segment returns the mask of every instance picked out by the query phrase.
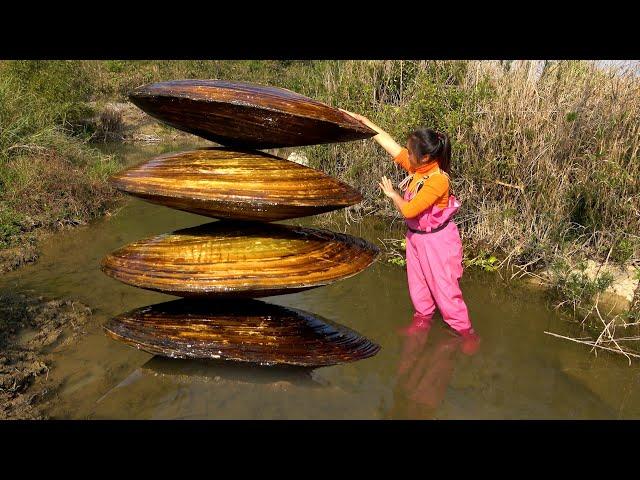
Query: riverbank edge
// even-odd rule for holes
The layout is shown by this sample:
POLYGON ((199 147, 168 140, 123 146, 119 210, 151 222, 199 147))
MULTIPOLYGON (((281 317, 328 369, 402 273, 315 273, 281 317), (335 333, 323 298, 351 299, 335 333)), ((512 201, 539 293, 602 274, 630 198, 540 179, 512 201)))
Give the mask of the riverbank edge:
MULTIPOLYGON (((128 143, 142 145, 165 143, 174 143, 192 140, 203 140, 190 134, 163 125, 130 103, 108 102, 92 102, 88 104, 94 115, 83 120, 84 126, 94 133, 89 143, 96 145, 102 142, 128 143)), ((54 234, 61 231, 87 225, 85 224, 77 225, 61 225, 54 229, 46 226, 34 225, 18 233, 15 239, 9 247, 0 248, 0 274, 11 272, 16 270, 23 266, 36 262, 40 254, 40 243, 54 234)), ((101 217, 96 217, 93 221, 115 214, 123 205, 124 195, 116 191, 110 206, 101 217)))
POLYGON ((0 420, 16 419, 20 420, 47 419, 45 412, 47 403, 54 398, 56 392, 61 385, 52 382, 49 378, 49 372, 54 367, 50 355, 73 345, 85 332, 85 327, 93 316, 91 308, 77 301, 68 299, 50 299, 28 293, 0 292, 0 420))

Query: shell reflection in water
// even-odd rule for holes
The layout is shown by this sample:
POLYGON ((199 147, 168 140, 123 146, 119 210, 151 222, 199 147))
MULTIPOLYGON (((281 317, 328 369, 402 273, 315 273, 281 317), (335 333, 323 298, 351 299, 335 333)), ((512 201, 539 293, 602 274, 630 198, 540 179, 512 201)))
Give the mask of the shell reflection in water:
POLYGON ((218 359, 179 359, 156 355, 139 368, 144 373, 168 379, 177 384, 210 383, 222 384, 226 383, 270 385, 289 384, 311 388, 322 388, 322 384, 312 378, 312 367, 284 364, 270 365, 246 362, 234 362, 218 359))
POLYGON ((259 297, 296 292, 324 285, 355 275, 369 266, 377 257, 380 248, 362 239, 326 230, 268 223, 219 221, 134 242, 113 252, 102 261, 102 269, 108 275, 129 285, 184 297, 193 296, 238 296, 259 297))
POLYGON ((222 219, 270 221, 313 215, 357 204, 362 200, 361 194, 348 185, 322 172, 266 153, 255 151, 239 151, 221 148, 212 148, 166 154, 127 169, 112 177, 111 182, 121 191, 164 206, 222 219))
POLYGON ((174 358, 231 360, 269 365, 281 364, 308 367, 320 367, 359 360, 373 356, 379 351, 380 347, 352 330, 303 311, 271 304, 252 299, 208 301, 197 299, 181 299, 136 309, 108 321, 104 327, 111 337, 153 354, 174 358))

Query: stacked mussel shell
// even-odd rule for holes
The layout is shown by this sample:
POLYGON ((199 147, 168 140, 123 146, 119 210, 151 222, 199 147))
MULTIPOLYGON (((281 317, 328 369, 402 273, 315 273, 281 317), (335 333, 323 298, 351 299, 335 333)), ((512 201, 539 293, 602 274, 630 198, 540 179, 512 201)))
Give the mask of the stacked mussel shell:
POLYGON ((218 219, 217 221, 137 241, 116 250, 101 261, 104 273, 129 285, 186 298, 131 311, 108 321, 104 329, 114 338, 154 354, 180 358, 211 358, 265 364, 283 364, 316 367, 357 360, 375 355, 380 347, 353 331, 303 311, 272 305, 252 298, 304 291, 355 275, 372 264, 379 252, 376 246, 360 238, 323 229, 271 223, 277 221, 309 216, 351 206, 363 200, 360 194, 350 186, 322 172, 257 150, 357 140, 372 137, 376 132, 337 109, 285 89, 243 83, 212 80, 181 80, 144 85, 130 93, 130 100, 149 115, 176 128, 218 143, 220 147, 166 154, 126 169, 111 179, 119 190, 150 202, 218 219))

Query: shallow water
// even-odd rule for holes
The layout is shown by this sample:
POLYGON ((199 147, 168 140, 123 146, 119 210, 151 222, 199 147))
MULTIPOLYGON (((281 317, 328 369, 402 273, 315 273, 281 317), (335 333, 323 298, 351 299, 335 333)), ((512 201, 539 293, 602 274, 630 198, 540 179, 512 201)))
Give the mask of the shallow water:
MULTIPOLYGON (((89 226, 51 236, 38 262, 1 278, 0 287, 33 292, 39 295, 76 298, 92 307, 95 321, 78 343, 50 355, 54 364, 49 377, 63 382, 49 413, 53 418, 132 419, 363 419, 571 419, 640 418, 640 367, 612 354, 600 353, 596 359, 587 347, 548 336, 544 331, 580 336, 578 328, 562 320, 546 303, 543 294, 529 287, 505 287, 495 275, 466 271, 461 284, 480 342, 477 352, 450 335, 438 315, 430 331, 406 337, 399 330, 411 323, 412 311, 403 268, 379 261, 360 274, 328 286, 298 293, 262 299, 268 302, 298 308, 352 328, 383 347, 377 355, 362 361, 312 370, 289 367, 264 367, 222 362, 200 362, 156 357, 108 338, 100 327, 107 319, 131 309, 176 298, 124 285, 102 274, 98 263, 107 253, 131 241, 185 227, 206 223, 212 220, 130 198, 118 213, 89 226)), ((333 228, 377 242, 392 235, 383 222, 367 221, 360 224, 333 228)), ((149 147, 131 146, 112 149, 132 163, 165 151, 191 148, 193 144, 149 147)), ((313 225, 314 219, 301 219, 290 223, 313 225)))

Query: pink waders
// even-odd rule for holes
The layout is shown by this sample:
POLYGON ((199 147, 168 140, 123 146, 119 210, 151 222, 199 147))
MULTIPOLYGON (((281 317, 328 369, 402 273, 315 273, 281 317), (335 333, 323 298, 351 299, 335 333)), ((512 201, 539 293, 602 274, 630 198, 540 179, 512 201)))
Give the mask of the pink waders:
MULTIPOLYGON (((472 332, 468 311, 459 286, 459 280, 462 275, 462 245, 458 229, 452 218, 461 205, 452 194, 446 208, 434 205, 413 219, 406 219, 409 229, 406 236, 406 253, 408 281, 410 296, 417 314, 428 320, 432 317, 437 306, 445 322, 456 331, 464 335, 472 332), (412 229, 429 233, 414 233, 412 229)), ((405 200, 410 200, 414 195, 405 191, 405 200)))

